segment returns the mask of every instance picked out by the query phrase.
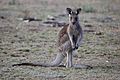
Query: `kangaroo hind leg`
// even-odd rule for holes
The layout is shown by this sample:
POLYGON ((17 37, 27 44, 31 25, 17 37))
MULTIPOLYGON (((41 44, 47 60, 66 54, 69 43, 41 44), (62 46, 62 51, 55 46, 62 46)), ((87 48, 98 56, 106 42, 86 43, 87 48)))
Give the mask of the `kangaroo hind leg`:
POLYGON ((69 68, 73 66, 72 61, 72 52, 68 52, 67 54, 66 67, 69 68))

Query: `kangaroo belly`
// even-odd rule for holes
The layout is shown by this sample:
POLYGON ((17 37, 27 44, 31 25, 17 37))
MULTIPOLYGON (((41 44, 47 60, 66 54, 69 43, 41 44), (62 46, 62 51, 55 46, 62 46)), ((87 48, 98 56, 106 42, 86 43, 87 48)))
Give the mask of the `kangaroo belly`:
POLYGON ((77 42, 77 36, 73 35, 73 39, 75 46, 77 42))

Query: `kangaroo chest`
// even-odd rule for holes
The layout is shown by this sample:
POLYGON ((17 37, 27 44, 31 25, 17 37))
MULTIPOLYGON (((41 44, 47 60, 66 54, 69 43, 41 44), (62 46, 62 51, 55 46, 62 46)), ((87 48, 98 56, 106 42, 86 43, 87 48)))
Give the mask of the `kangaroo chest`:
POLYGON ((80 35, 80 27, 78 26, 72 26, 74 27, 70 27, 70 32, 73 36, 78 37, 76 36, 80 35))
POLYGON ((80 26, 74 26, 70 27, 70 33, 72 37, 72 39, 75 43, 75 45, 77 41, 80 34, 80 26))
POLYGON ((76 44, 79 34, 80 33, 76 30, 74 30, 72 36, 72 38, 75 43, 76 44))

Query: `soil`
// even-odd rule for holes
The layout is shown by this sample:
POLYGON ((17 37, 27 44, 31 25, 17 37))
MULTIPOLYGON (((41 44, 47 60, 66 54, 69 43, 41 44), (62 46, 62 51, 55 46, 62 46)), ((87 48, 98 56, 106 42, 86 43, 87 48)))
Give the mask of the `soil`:
POLYGON ((120 0, 68 0, 14 0, 0 0, 0 80, 120 80, 120 4, 120 0), (63 14, 66 14, 66 10, 64 10, 68 7, 76 8, 81 6, 82 10, 79 17, 80 17, 80 23, 84 31, 84 36, 83 41, 81 45, 77 51, 78 55, 73 60, 75 64, 82 64, 89 65, 93 67, 92 69, 77 69, 71 68, 55 67, 51 67, 45 68, 47 67, 19 66, 14 66, 13 68, 12 64, 20 63, 25 62, 49 62, 53 60, 58 52, 56 43, 57 39, 57 35, 61 28, 61 27, 54 26, 54 27, 49 24, 44 24, 43 22, 47 20, 47 16, 56 16, 55 20, 62 22, 68 23, 68 16, 63 14), (21 18, 36 18, 40 20, 36 21, 24 21, 19 19, 21 18))

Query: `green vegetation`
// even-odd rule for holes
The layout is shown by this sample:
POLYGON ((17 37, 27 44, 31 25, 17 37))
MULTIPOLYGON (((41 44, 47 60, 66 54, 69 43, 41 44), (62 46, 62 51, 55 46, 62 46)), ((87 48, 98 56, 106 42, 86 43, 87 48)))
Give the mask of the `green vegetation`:
POLYGON ((84 12, 88 13, 92 13, 96 12, 96 10, 93 6, 89 5, 83 5, 83 7, 82 7, 84 12))
MULTIPOLYGON (((120 3, 119 5, 120 0, 66 0, 1 0, 0 3, 1 7, 0 8, 0 80, 119 80, 120 78, 120 16, 119 9, 120 3), (51 27, 47 26, 47 27, 43 25, 42 21, 37 21, 25 22, 21 20, 17 20, 18 18, 27 17, 36 17, 42 19, 43 21, 46 20, 47 16, 50 15, 55 16, 61 14, 59 15, 66 13, 65 8, 67 7, 72 7, 72 8, 76 7, 81 7, 83 11, 80 15, 80 22, 83 29, 84 30, 91 30, 91 32, 89 31, 84 32, 83 42, 81 46, 78 50, 78 57, 73 57, 73 62, 76 64, 82 64, 89 65, 93 67, 92 69, 79 69, 59 67, 53 67, 45 68, 47 67, 21 66, 16 66, 12 67, 12 64, 20 63, 25 62, 38 62, 38 63, 42 62, 44 63, 49 62, 55 59, 55 55, 58 53, 57 48, 56 42, 57 40, 57 35, 61 28, 62 27, 51 27), (109 20, 107 21, 109 22, 103 22, 101 21, 105 19, 109 20), (89 25, 93 25, 91 27, 87 26, 88 27, 84 26, 85 24, 89 25), (118 14, 113 14, 116 13, 118 14)), ((57 16, 59 17, 55 19, 65 22, 68 22, 65 20, 68 20, 67 16, 57 16)))

